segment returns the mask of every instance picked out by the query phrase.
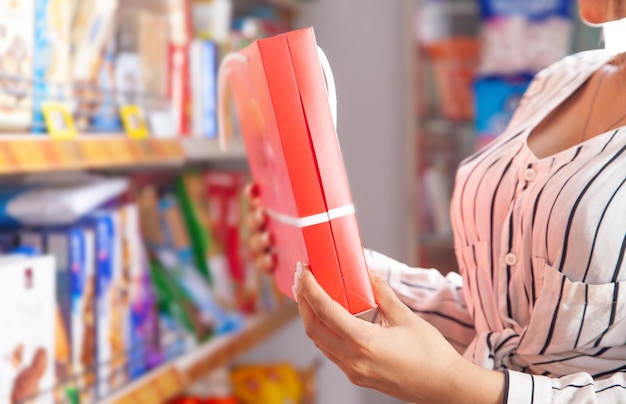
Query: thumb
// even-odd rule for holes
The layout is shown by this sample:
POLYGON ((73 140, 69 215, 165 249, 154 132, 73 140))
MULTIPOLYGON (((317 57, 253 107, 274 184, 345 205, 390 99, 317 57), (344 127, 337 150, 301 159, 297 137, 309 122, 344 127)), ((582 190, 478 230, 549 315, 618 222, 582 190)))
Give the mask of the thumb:
POLYGON ((375 300, 378 305, 378 309, 380 314, 386 321, 390 325, 396 325, 402 323, 410 311, 399 299, 393 290, 389 285, 386 280, 374 271, 368 270, 373 290, 375 300))

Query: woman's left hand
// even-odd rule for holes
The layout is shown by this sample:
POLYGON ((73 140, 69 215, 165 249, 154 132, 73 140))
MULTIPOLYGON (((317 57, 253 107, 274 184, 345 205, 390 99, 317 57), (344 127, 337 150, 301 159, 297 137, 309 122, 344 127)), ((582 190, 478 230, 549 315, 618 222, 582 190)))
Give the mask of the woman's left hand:
POLYGON ((294 286, 300 314, 307 334, 321 351, 341 369, 354 384, 364 387, 372 388, 405 401, 418 402, 461 402, 502 403, 504 391, 504 373, 487 370, 471 363, 462 357, 435 328, 412 312, 402 303, 384 280, 370 270, 370 277, 379 312, 380 322, 373 324, 353 316, 339 304, 331 299, 315 279, 309 269, 298 264, 294 286))

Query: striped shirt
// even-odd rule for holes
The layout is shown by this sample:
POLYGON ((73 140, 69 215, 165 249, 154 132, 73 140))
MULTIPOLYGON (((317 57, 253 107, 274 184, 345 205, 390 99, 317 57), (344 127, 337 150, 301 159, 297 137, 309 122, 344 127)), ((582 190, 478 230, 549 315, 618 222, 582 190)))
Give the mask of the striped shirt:
POLYGON ((612 55, 603 50, 585 52, 570 56, 540 72, 531 83, 506 131, 488 146, 462 162, 458 170, 451 205, 456 257, 461 271, 443 277, 437 270, 410 268, 375 252, 367 251, 368 261, 385 276, 403 302, 438 328, 467 359, 486 368, 507 371, 506 397, 509 402, 522 403, 574 402, 626 402, 626 179, 626 127, 600 134, 572 147, 541 159, 530 150, 526 141, 530 131, 602 66, 611 60, 612 55))

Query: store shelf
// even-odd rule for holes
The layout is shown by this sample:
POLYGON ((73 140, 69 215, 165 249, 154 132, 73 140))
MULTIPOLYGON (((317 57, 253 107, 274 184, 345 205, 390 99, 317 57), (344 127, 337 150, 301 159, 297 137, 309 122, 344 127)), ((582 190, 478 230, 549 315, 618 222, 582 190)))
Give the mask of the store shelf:
POLYGON ((297 306, 291 302, 284 305, 275 312, 256 316, 247 320, 241 331, 217 337, 175 360, 158 368, 140 379, 126 386, 102 402, 108 404, 153 403, 165 402, 175 397, 204 375, 215 369, 228 364, 232 359, 255 346, 287 324, 297 316, 297 306))
POLYGON ((227 150, 222 150, 217 139, 188 138, 181 141, 187 158, 192 162, 205 161, 243 160, 244 160, 246 155, 245 147, 242 139, 240 138, 229 140, 227 150))
POLYGON ((92 169, 114 169, 152 167, 175 167, 194 162, 241 159, 245 161, 245 151, 242 144, 234 142, 228 152, 221 151, 215 139, 154 139, 134 140, 121 135, 90 135, 80 136, 73 140, 61 140, 30 135, 8 135, 0 137, 0 175, 23 174, 41 172, 92 169))

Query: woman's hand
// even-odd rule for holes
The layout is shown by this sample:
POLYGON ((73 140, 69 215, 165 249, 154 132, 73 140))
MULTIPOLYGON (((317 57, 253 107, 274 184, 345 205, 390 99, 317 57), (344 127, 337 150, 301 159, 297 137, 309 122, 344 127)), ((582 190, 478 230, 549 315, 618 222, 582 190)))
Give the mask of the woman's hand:
POLYGON ((384 280, 372 271, 370 276, 381 320, 375 325, 353 316, 340 305, 330 298, 317 282, 311 272, 299 264, 295 274, 294 285, 299 309, 307 334, 319 349, 343 371, 352 382, 360 386, 372 388, 399 399, 413 402, 502 403, 504 391, 504 373, 484 369, 465 360, 445 339, 435 328, 409 310, 397 297, 384 280))
POLYGON ((250 184, 245 189, 244 193, 248 200, 249 211, 246 220, 246 225, 250 233, 248 245, 251 257, 258 269, 266 273, 272 273, 275 267, 275 258, 272 251, 272 239, 271 234, 266 230, 267 216, 263 208, 261 207, 258 195, 258 189, 254 184, 250 184))

